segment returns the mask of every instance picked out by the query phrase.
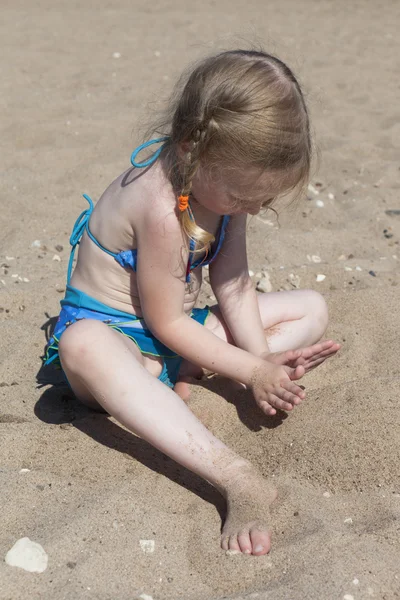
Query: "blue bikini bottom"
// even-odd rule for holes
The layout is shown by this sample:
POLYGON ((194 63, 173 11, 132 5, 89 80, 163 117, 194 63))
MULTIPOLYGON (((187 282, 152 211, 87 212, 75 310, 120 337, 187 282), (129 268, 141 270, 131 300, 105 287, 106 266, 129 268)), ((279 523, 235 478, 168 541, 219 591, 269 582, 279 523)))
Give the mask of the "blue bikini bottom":
MULTIPOLYGON (((52 336, 46 346, 45 359, 45 365, 53 364, 61 368, 58 349, 60 338, 67 327, 82 319, 94 319, 100 321, 129 338, 137 345, 140 351, 144 354, 163 358, 163 369, 158 379, 172 388, 177 380, 181 363, 183 359, 153 336, 143 319, 131 314, 116 310, 102 303, 76 288, 68 285, 65 298, 61 302, 61 311, 52 336)), ((210 312, 209 306, 204 308, 192 310, 191 317, 200 324, 204 325, 210 312)))

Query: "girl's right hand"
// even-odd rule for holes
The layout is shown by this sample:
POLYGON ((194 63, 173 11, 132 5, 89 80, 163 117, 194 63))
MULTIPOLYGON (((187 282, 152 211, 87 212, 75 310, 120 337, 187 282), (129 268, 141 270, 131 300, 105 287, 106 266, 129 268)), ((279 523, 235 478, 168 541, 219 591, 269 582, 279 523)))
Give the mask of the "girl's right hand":
POLYGON ((252 391, 257 404, 264 413, 269 416, 275 415, 278 410, 290 411, 304 399, 306 395, 303 389, 296 384, 289 376, 295 377, 295 369, 266 362, 262 363, 264 364, 255 368, 252 375, 250 387, 252 391))

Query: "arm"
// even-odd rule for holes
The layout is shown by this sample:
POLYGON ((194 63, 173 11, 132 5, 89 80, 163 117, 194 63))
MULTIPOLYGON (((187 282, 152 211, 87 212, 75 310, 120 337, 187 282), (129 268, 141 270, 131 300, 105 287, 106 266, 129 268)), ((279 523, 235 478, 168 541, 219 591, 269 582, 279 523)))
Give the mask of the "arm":
POLYGON ((210 282, 225 321, 237 346, 256 356, 261 356, 269 351, 261 319, 256 292, 248 273, 248 268, 246 248, 246 215, 234 215, 228 225, 222 250, 210 267, 210 282))
POLYGON ((202 367, 250 385, 252 380, 254 370, 263 366, 265 362, 245 351, 225 342, 184 313, 185 276, 187 260, 187 252, 183 251, 184 243, 180 225, 173 210, 167 212, 161 202, 153 202, 151 209, 144 214, 136 230, 138 249, 137 283, 140 297, 143 316, 150 330, 161 342, 186 359, 202 367))

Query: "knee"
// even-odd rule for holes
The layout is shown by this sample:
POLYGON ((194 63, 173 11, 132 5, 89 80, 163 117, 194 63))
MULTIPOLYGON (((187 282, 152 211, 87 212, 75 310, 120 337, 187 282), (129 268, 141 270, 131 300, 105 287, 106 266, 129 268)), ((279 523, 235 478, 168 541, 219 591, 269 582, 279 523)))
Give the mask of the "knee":
POLYGON ((77 322, 69 326, 62 335, 59 344, 59 353, 62 366, 73 372, 78 372, 86 369, 96 343, 96 340, 100 340, 106 326, 102 323, 94 320, 85 319, 77 322))
POLYGON ((325 300, 321 294, 313 290, 308 290, 307 307, 307 314, 312 322, 312 326, 315 333, 315 338, 320 339, 324 334, 328 325, 328 308, 325 300))

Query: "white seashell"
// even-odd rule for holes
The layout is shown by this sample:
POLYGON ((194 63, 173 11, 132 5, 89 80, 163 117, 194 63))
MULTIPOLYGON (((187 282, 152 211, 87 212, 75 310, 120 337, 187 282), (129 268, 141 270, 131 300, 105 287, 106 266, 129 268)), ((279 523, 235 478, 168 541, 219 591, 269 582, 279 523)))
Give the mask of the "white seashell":
POLYGON ((43 243, 39 240, 35 240, 31 245, 33 247, 40 248, 42 244, 43 243))
POLYGON ((321 258, 317 255, 312 255, 311 257, 311 261, 315 263, 321 263, 321 258))
POLYGON ((346 518, 344 520, 345 525, 346 524, 351 524, 353 523, 353 519, 350 517, 346 518))
POLYGON ((326 276, 327 275, 321 274, 317 274, 316 279, 317 282, 321 282, 325 280, 326 276))
POLYGON ((57 254, 55 254, 52 259, 54 261, 60 262, 61 261, 61 257, 57 254))
POLYGON ((317 201, 316 199, 316 206, 319 207, 324 207, 324 203, 323 200, 318 199, 317 201))

